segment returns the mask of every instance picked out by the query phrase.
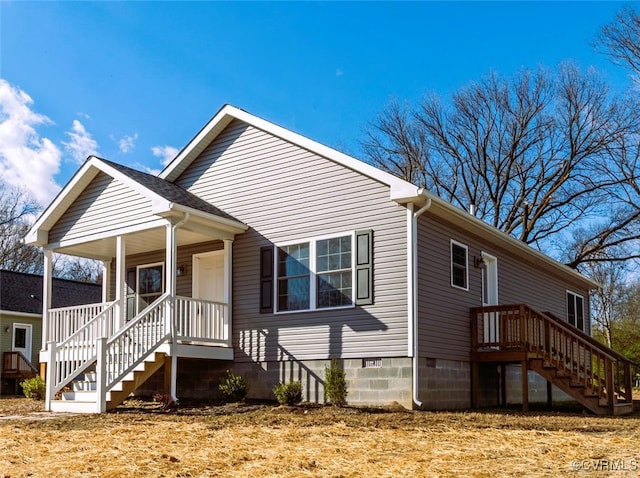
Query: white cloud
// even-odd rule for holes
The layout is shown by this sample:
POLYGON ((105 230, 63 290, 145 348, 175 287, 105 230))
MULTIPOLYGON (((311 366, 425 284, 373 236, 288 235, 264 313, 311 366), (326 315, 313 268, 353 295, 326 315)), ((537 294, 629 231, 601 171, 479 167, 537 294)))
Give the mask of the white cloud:
POLYGON ((152 147, 152 152, 154 156, 162 158, 162 164, 165 166, 169 164, 177 155, 180 151, 176 148, 171 146, 156 146, 152 147))
POLYGON ((12 186, 24 189, 43 205, 48 204, 61 188, 53 178, 59 172, 61 157, 61 153, 58 147, 49 139, 40 137, 34 126, 54 124, 49 118, 34 111, 30 107, 34 101, 29 95, 17 87, 12 86, 9 82, 0 78, 0 176, 7 183, 12 186))
POLYGON ((77 163, 81 164, 91 155, 98 155, 97 151, 98 145, 96 141, 92 138, 91 134, 87 132, 83 124, 78 120, 74 120, 72 124, 72 130, 66 133, 71 139, 69 142, 62 142, 66 150, 77 163))
POLYGON ((123 153, 127 153, 135 147, 135 143, 138 138, 138 134, 136 133, 132 136, 126 135, 118 141, 119 150, 123 153))

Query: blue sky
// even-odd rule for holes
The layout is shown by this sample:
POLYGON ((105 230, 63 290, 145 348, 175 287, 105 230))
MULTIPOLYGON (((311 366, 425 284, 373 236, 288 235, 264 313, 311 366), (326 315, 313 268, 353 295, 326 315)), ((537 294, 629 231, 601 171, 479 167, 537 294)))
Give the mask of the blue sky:
POLYGON ((163 161, 185 145, 226 102, 360 158, 359 144, 366 126, 392 97, 416 102, 426 93, 435 92, 446 98, 452 91, 493 71, 508 75, 523 68, 550 67, 569 59, 584 67, 595 66, 616 89, 630 86, 628 72, 612 63, 592 47, 596 33, 625 4, 618 2, 404 2, 281 2, 37 2, 0 0, 0 173, 5 181, 28 190, 45 205, 74 173, 87 155, 92 153, 147 171, 161 171, 163 161))

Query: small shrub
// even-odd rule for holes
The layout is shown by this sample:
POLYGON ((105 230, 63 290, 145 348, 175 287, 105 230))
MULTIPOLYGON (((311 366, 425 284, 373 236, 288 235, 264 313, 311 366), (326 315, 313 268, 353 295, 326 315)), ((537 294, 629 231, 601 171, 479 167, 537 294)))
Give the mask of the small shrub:
POLYGON ((325 368, 325 391, 327 400, 333 405, 336 406, 341 407, 346 405, 346 399, 348 392, 346 379, 344 370, 338 365, 338 361, 334 358, 331 363, 331 366, 325 368))
POLYGON ((293 381, 288 383, 281 383, 275 386, 273 390, 277 400, 282 405, 286 405, 293 406, 302 401, 302 383, 299 381, 293 381))
POLYGON ((228 401, 235 402, 241 401, 246 397, 248 390, 248 383, 243 376, 235 374, 231 371, 227 371, 227 376, 219 386, 220 390, 228 401))
POLYGON ((46 393, 46 385, 43 379, 39 376, 35 376, 35 377, 25 380, 20 383, 25 397, 38 400, 44 400, 46 393))

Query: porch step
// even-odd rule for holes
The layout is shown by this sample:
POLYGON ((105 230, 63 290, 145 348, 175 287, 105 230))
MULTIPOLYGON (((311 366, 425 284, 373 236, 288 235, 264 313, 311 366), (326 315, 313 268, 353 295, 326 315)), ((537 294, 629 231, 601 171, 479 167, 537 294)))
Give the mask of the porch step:
MULTIPOLYGON (((52 400, 50 405, 51 411, 77 413, 99 413, 97 390, 97 376, 95 371, 87 371, 76 378, 70 385, 71 390, 60 392, 60 399, 52 400)), ((166 353, 162 352, 156 352, 146 358, 139 364, 119 382, 114 385, 106 394, 106 406, 107 410, 113 409, 125 399, 159 369, 164 365, 166 353)))

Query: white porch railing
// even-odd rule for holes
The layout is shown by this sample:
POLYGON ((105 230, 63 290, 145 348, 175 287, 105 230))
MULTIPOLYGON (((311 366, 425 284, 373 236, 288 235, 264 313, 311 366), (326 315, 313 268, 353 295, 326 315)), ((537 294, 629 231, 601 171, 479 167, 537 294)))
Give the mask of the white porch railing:
MULTIPOLYGON (((45 337, 43 337, 43 346, 52 341, 58 344, 63 342, 106 309, 110 308, 115 302, 107 302, 103 303, 99 303, 53 309, 48 310, 47 321, 45 329, 47 332, 45 337)), ((113 321, 113 312, 110 319, 113 321)))
POLYGON ((83 325, 60 343, 49 341, 48 345, 47 386, 47 400, 53 399, 56 393, 69 383, 69 382, 96 360, 98 338, 112 335, 115 327, 114 318, 115 301, 83 325))
POLYGON ((230 326, 227 304, 183 297, 171 297, 165 293, 119 330, 116 330, 116 302, 111 303, 103 310, 60 343, 49 341, 47 345, 47 411, 56 394, 92 364, 96 363, 97 387, 96 391, 98 411, 105 411, 107 393, 161 346, 166 343, 191 342, 192 344, 231 347, 230 326))
POLYGON ((202 343, 209 343, 227 346, 231 346, 229 324, 228 305, 223 303, 178 296, 175 300, 176 338, 178 340, 202 343))

